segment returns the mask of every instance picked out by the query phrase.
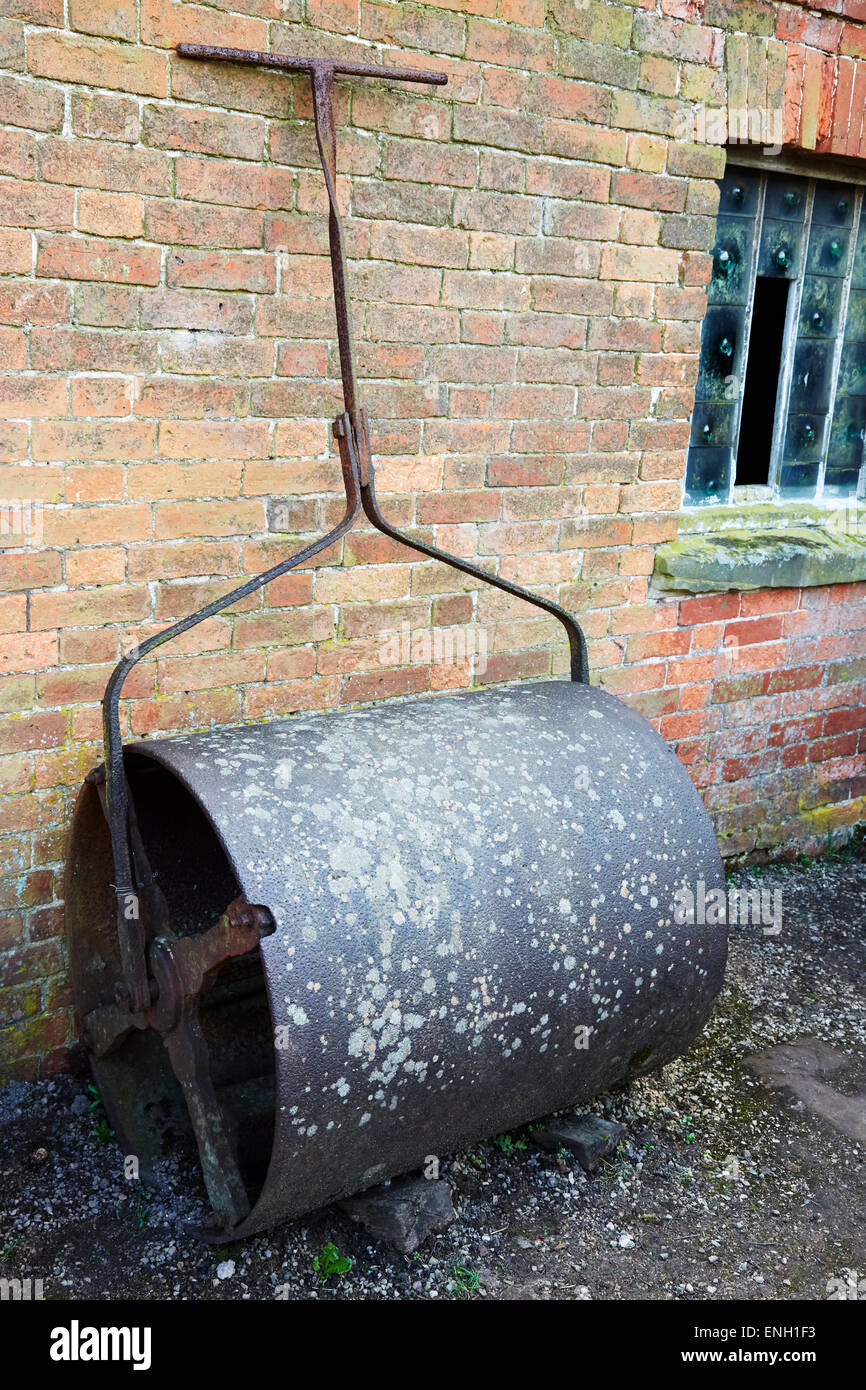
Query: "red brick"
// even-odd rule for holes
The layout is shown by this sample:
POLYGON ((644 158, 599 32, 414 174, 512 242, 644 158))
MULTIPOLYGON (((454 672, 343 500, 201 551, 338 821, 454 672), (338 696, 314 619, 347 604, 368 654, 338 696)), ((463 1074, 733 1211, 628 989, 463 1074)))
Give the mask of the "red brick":
POLYGON ((26 369, 28 365, 27 338, 25 333, 21 329, 9 326, 1 326, 0 331, 0 356, 7 371, 20 371, 26 369))
POLYGON ((112 88, 141 95, 165 96, 167 92, 167 58, 163 55, 141 47, 45 31, 29 35, 27 54, 29 70, 35 75, 55 80, 112 88))
POLYGON ((824 667, 817 665, 775 671, 771 677, 768 689, 772 693, 803 689, 819 685, 822 681, 824 676, 824 667))
POLYGON ((135 194, 117 194, 83 190, 79 193, 77 216, 77 227, 81 231, 109 237, 135 237, 141 235, 143 227, 143 201, 135 194))
POLYGON ((740 594, 723 594, 702 596, 681 601, 679 607, 679 621, 681 625, 701 624, 734 617, 740 613, 740 594))
POLYGON ((100 280, 128 284, 157 285, 160 280, 160 250, 156 247, 137 246, 99 238, 51 236, 38 238, 37 275, 44 277, 81 280, 100 280))
POLYGON ((147 145, 172 150, 254 160, 261 160, 268 130, 265 121, 260 117, 174 106, 150 104, 144 108, 143 139, 147 145))
POLYGON ((293 200, 293 172, 265 166, 251 166, 242 162, 233 163, 227 160, 206 160, 183 156, 176 160, 176 189, 178 197, 211 203, 223 203, 235 207, 276 209, 290 206, 293 200))
POLYGON ((32 181, 18 181, 8 178, 0 178, 0 221, 7 226, 58 229, 71 228, 73 223, 74 193, 73 189, 51 187, 32 181))
POLYGON ((276 268, 273 256, 258 254, 242 254, 223 251, 205 251, 189 249, 174 252, 169 256, 166 267, 166 284, 174 286, 209 288, 230 290, 246 290, 263 293, 273 293, 276 289, 276 268))
POLYGON ((801 592, 796 589, 766 589, 742 593, 740 611, 742 618, 749 618, 759 614, 772 613, 789 613, 797 609, 801 592))
POLYGON ((174 0, 141 0, 141 43, 171 48, 182 42, 187 42, 257 50, 268 49, 267 25, 263 19, 237 15, 227 15, 196 4, 179 3, 174 0))
POLYGON ((553 70, 555 59, 554 43, 551 35, 535 33, 531 30, 505 24, 495 24, 483 19, 469 19, 465 57, 479 61, 524 70, 548 72, 553 70))
POLYGON ((66 414, 67 389, 65 380, 33 376, 0 377, 0 418, 32 419, 66 414))
POLYGON ((40 171, 43 178, 51 183, 75 185, 157 196, 171 191, 171 171, 168 156, 160 152, 135 149, 112 143, 50 137, 40 144, 40 171))
POLYGON ((0 719, 0 753, 6 753, 56 747, 65 738, 66 728, 66 715, 60 712, 31 712, 25 720, 17 716, 0 719))
POLYGON ((780 616, 768 616, 762 618, 730 622, 726 623, 724 642, 726 646, 746 645, 748 644, 775 641, 782 635, 782 620, 780 616))
POLYGON ((85 33, 111 38, 136 39, 138 30, 138 7, 134 0, 114 0, 94 6, 89 0, 69 0, 68 10, 70 27, 85 33))
POLYGON ((140 131, 139 104, 135 98, 97 93, 87 90, 81 92, 73 92, 71 101, 72 127, 75 133, 98 139, 134 143, 138 140, 140 131))
POLYGON ((193 536, 225 536, 258 532, 263 529, 264 519, 261 504, 257 502, 232 500, 209 502, 163 502, 156 505, 156 538, 160 540, 171 539, 183 539, 193 536))

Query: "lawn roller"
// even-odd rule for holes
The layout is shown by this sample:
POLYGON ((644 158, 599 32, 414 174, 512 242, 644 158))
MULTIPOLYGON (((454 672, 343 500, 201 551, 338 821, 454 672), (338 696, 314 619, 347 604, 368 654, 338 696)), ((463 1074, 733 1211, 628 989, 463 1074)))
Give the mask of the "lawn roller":
POLYGON ((96 1083, 119 1142, 147 1182, 158 1159, 192 1132, 212 1213, 202 1234, 214 1242, 241 1237, 424 1165, 426 1160, 564 1108, 667 1062, 687 1046, 702 1026, 723 980, 725 929, 681 920, 679 890, 724 887, 722 865, 708 816, 685 770, 642 715, 589 683, 586 647, 579 624, 563 607, 395 529, 378 510, 369 432, 354 373, 342 226, 337 201, 333 83, 337 75, 442 85, 445 74, 180 44, 177 52, 189 60, 244 63, 311 76, 318 146, 329 203, 329 237, 345 411, 333 424, 346 498, 344 519, 312 544, 127 652, 109 678, 103 703, 105 762, 87 775, 75 808, 66 876, 67 931, 76 1004, 96 1083), (570 645, 570 678, 475 690, 129 744, 122 744, 118 703, 127 674, 148 653, 336 543, 362 514, 384 535, 551 614, 563 625, 570 645))

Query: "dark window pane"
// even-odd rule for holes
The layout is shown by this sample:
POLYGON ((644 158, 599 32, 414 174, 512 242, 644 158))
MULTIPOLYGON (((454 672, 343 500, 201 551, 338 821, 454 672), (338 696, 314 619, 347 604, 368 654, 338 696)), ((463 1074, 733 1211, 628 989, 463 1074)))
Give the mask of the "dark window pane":
POLYGON ((695 406, 692 424, 692 443, 701 446, 728 446, 733 444, 736 404, 704 403, 698 402, 695 406))
POLYGON ((852 188, 836 183, 818 183, 815 191, 812 216, 813 223, 819 223, 827 226, 842 227, 851 227, 855 203, 854 192, 852 188))
POLYGON ((854 186, 781 173, 729 168, 720 183, 720 203, 691 428, 687 472, 687 501, 727 500, 732 480, 740 484, 773 484, 785 492, 814 497, 822 479, 825 491, 836 495, 854 492, 862 475, 866 434, 866 218, 859 210, 866 200, 854 186), (782 359, 787 342, 790 359, 782 359))
POLYGON ((788 496, 799 493, 807 497, 813 497, 816 488, 819 470, 819 464, 783 464, 780 473, 780 490, 788 496))
POLYGON ((789 399, 789 411, 793 413, 816 412, 824 413, 829 410, 830 404, 835 343, 830 340, 800 342, 795 349, 789 399))
POLYGON ((744 314, 741 308, 712 307, 707 310, 702 329, 701 352, 696 397, 700 401, 736 401, 744 326, 744 314))
POLYGON ((847 396, 866 396, 866 343, 845 343, 842 351, 837 389, 837 401, 847 396))
POLYGON ((852 289, 850 293, 845 329, 845 342, 866 342, 866 291, 862 290, 852 289))
POLYGON ((824 493, 833 496, 853 496, 857 491, 863 462, 866 431, 866 221, 861 210, 859 226, 857 231, 849 296, 824 476, 824 493))
POLYGON ((757 215, 759 195, 760 179, 756 173, 733 169, 727 172, 720 185, 721 190, 719 212, 720 216, 728 214, 747 217, 753 221, 757 215))
POLYGON ((802 251, 803 225, 765 219, 763 223, 758 264, 758 275, 796 279, 800 272, 802 264, 802 251))
POLYGON ((861 212, 860 226, 855 251, 851 280, 852 291, 856 289, 866 289, 866 234, 864 234, 864 220, 861 212))
POLYGON ((788 416, 783 452, 784 464, 807 463, 818 465, 823 457, 824 447, 824 434, 827 417, 819 414, 793 414, 788 416))
POLYGON ((846 273, 848 260, 849 232, 845 229, 837 229, 813 224, 810 233, 806 267, 809 272, 841 277, 846 273))
POLYGON ((751 278, 751 267, 754 248, 754 225, 745 218, 726 218, 719 220, 713 258, 712 276, 708 294, 710 304, 746 304, 751 278))
POLYGON ((854 477, 851 491, 856 490, 856 484, 863 461, 864 443, 866 436, 866 397, 862 396, 837 397, 831 431, 825 478, 825 488, 841 487, 841 479, 854 477))
POLYGON ((800 338, 835 338, 838 331, 842 286, 838 279, 815 275, 807 275, 804 280, 800 309, 798 333, 800 338))
POLYGON ((706 503, 726 501, 729 489, 732 452, 730 448, 689 447, 686 483, 686 500, 690 503, 706 503))
POLYGON ((764 213, 764 219, 780 219, 803 222, 805 214, 807 185, 805 180, 772 175, 767 178, 764 213))

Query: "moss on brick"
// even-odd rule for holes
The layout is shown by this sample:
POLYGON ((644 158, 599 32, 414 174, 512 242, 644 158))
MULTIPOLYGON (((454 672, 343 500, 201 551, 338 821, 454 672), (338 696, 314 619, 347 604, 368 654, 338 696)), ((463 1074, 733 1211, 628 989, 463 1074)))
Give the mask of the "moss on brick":
POLYGON ((652 581, 661 590, 694 593, 825 585, 866 579, 866 538, 834 532, 824 527, 791 526, 774 529, 733 528, 716 534, 682 536, 658 547, 652 581))
POLYGON ((747 34, 771 37, 775 31, 777 6, 767 0, 707 0, 703 17, 705 23, 747 34))

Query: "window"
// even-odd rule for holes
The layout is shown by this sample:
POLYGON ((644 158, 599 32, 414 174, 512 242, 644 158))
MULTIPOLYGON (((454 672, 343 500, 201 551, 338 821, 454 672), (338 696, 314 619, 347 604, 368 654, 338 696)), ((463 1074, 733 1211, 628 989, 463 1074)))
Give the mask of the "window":
POLYGON ((866 211, 859 186, 731 167, 721 182, 721 196, 688 457, 686 503, 729 503, 735 484, 765 485, 776 499, 818 500, 861 496, 864 490, 864 439, 866 435, 866 211))

